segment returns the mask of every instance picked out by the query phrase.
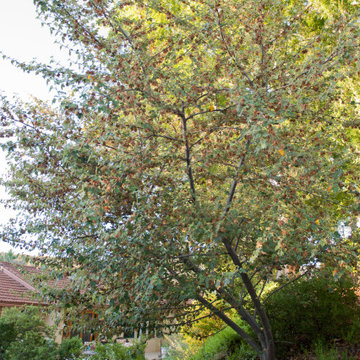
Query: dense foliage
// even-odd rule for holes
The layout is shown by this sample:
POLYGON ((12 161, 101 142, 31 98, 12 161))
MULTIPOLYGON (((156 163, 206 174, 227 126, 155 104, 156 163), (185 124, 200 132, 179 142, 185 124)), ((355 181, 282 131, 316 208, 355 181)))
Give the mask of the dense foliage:
POLYGON ((95 354, 90 357, 90 360, 145 360, 144 354, 144 350, 145 344, 134 344, 130 346, 125 346, 121 344, 116 343, 114 344, 98 344, 95 348, 95 354))
MULTIPOLYGON (((190 360, 195 360, 224 358, 231 360, 239 359, 246 360, 252 360, 258 358, 255 352, 248 345, 244 343, 240 336, 232 329, 227 327, 213 334, 208 334, 210 335, 197 350, 195 354, 187 358, 190 360)), ((237 320, 236 322, 246 328, 246 324, 241 324, 241 321, 237 320)), ((177 357, 177 359, 181 359, 181 357, 177 357)))
POLYGON ((173 329, 195 319, 205 307, 237 332, 264 360, 274 359, 275 352, 270 323, 260 299, 262 286, 286 266, 312 268, 316 263, 332 261, 340 266, 337 276, 357 259, 358 172, 357 151, 359 112, 358 96, 359 60, 359 5, 346 0, 340 2, 276 0, 130 0, 126 1, 98 0, 35 0, 41 19, 61 38, 61 42, 69 51, 75 64, 66 68, 34 63, 26 64, 12 60, 15 65, 41 74, 59 90, 53 106, 36 101, 30 105, 3 99, 1 119, 12 171, 5 182, 19 215, 4 231, 3 238, 26 247, 37 247, 46 258, 57 278, 63 274, 72 274, 72 286, 58 294, 52 291, 47 295, 66 304, 89 308, 103 305, 106 309, 101 328, 116 331, 139 327, 169 327, 173 329), (233 308, 251 329, 251 333, 240 327, 219 307, 233 308), (349 236, 343 236, 339 230, 340 222, 347 226, 349 236))
POLYGON ((308 349, 319 341, 329 345, 333 339, 346 341, 348 343, 360 343, 360 310, 359 301, 354 282, 351 278, 345 277, 336 281, 328 274, 320 274, 320 276, 305 278, 288 286, 286 291, 274 294, 265 305, 271 319, 271 323, 274 334, 279 359, 288 357, 291 352, 295 353, 305 349, 308 349))
POLYGON ((47 326, 41 316, 39 309, 30 306, 23 308, 13 308, 5 309, 0 319, 0 360, 61 360, 80 359, 82 344, 80 338, 66 339, 59 345, 54 342, 53 333, 53 329, 47 326))
POLYGON ((82 349, 83 345, 82 340, 78 337, 71 337, 73 338, 69 338, 63 339, 57 350, 56 360, 78 360, 83 358, 82 353, 82 349))
MULTIPOLYGON (((360 344, 360 307, 357 293, 357 286, 349 275, 335 281, 328 271, 323 271, 315 277, 304 277, 288 286, 286 291, 275 292, 268 300, 265 306, 270 318, 276 345, 278 359, 302 358, 307 359, 315 355, 317 359, 339 359, 342 352, 344 357, 346 353, 355 344, 360 344), (341 344, 343 348, 335 349, 336 344, 341 344)), ((216 322, 214 327, 209 326, 213 320, 205 317, 197 323, 184 328, 186 335, 181 338, 182 347, 178 345, 178 341, 169 340, 170 348, 166 360, 176 360, 189 359, 193 360, 208 359, 236 359, 247 360, 258 359, 256 355, 231 328, 217 329, 216 322), (198 342, 193 341, 200 336, 202 340, 198 342)), ((240 325, 240 321, 236 316, 232 318, 240 325)), ((274 287, 271 283, 269 287, 274 287)))

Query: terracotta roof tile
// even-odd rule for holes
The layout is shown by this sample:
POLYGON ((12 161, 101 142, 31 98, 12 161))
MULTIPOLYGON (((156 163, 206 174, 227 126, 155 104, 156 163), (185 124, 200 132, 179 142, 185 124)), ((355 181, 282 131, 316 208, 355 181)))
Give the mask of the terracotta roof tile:
MULTIPOLYGON (((32 278, 33 276, 42 274, 42 270, 33 266, 22 265, 0 261, 0 304, 38 304, 42 302, 38 299, 36 299, 37 292, 32 285, 32 278)), ((47 280, 47 285, 62 288, 66 287, 69 283, 69 278, 64 278, 58 281, 52 280, 47 280)))
POLYGON ((14 279, 4 272, 4 270, 0 269, 0 303, 13 304, 38 304, 39 302, 34 297, 34 293, 23 285, 14 279))

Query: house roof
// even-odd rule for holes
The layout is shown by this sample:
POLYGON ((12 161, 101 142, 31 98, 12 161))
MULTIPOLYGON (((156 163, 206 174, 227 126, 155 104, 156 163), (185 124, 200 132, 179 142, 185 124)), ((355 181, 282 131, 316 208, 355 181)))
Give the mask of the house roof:
POLYGON ((35 294, 34 289, 29 282, 23 279, 20 272, 16 268, 13 264, 8 263, 4 262, 0 262, 0 304, 10 304, 14 305, 29 304, 38 304, 39 302, 34 296, 35 294))
MULTIPOLYGON (((39 275, 42 273, 41 269, 31 266, 21 265, 0 261, 0 305, 44 304, 46 303, 40 299, 38 295, 38 291, 32 286, 32 279, 34 275, 39 275)), ((57 281, 47 281, 48 285, 61 288, 65 287, 68 282, 67 278, 57 281)))

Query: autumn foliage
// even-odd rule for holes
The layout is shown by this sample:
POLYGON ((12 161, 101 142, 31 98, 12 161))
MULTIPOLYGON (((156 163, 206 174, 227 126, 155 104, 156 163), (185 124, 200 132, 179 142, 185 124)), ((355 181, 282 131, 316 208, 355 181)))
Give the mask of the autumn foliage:
POLYGON ((276 358, 270 325, 262 304, 261 291, 286 265, 312 272, 316 264, 332 262, 341 266, 337 276, 356 260, 358 176, 359 109, 357 100, 359 71, 358 6, 348 2, 265 0, 193 0, 81 1, 35 0, 40 17, 59 37, 78 66, 54 67, 45 64, 13 62, 26 71, 38 72, 59 90, 54 105, 37 102, 30 104, 14 103, 4 98, 1 118, 12 170, 6 182, 19 216, 4 232, 4 238, 29 247, 36 246, 55 270, 72 275, 74 288, 50 296, 83 307, 106 305, 105 323, 112 328, 137 327, 169 327, 175 331, 178 326, 194 320, 201 309, 205 307, 235 330, 265 360, 276 358), (240 328, 217 306, 219 302, 234 310, 251 327, 251 334, 240 328), (339 223, 347 226, 347 237, 339 231, 339 223))

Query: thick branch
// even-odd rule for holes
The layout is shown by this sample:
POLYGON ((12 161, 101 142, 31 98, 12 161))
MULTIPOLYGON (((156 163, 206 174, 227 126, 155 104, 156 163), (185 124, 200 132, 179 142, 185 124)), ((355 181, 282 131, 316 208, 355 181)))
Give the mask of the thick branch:
MULTIPOLYGON (((261 303, 257 295, 254 287, 251 282, 251 281, 246 273, 241 272, 240 275, 242 280, 251 299, 254 306, 255 310, 259 317, 264 328, 264 333, 266 340, 266 344, 273 344, 273 338, 271 330, 271 326, 269 320, 261 303)), ((223 242, 235 266, 241 269, 242 265, 239 258, 227 238, 223 238, 223 242)))
POLYGON ((205 306, 228 325, 229 326, 237 332, 248 344, 256 351, 258 355, 261 355, 262 353, 261 349, 257 343, 242 329, 233 321, 228 317, 220 310, 213 305, 200 295, 197 295, 197 300, 205 306))
MULTIPOLYGON (((260 327, 255 320, 237 300, 222 287, 217 288, 213 286, 212 290, 217 292, 227 302, 234 308, 244 321, 248 323, 258 338, 261 343, 264 344, 264 337, 260 327)), ((188 259, 183 259, 183 263, 188 266, 191 270, 197 274, 201 273, 200 269, 188 259)))

